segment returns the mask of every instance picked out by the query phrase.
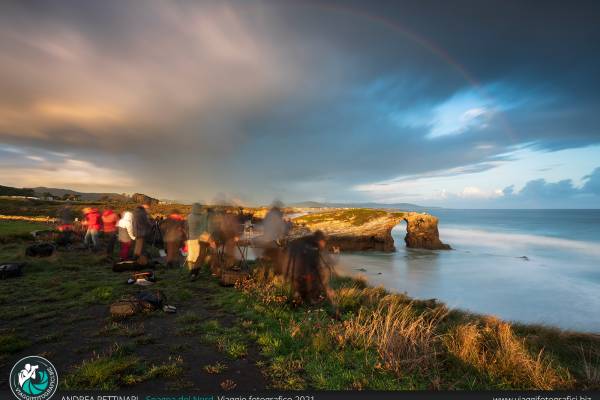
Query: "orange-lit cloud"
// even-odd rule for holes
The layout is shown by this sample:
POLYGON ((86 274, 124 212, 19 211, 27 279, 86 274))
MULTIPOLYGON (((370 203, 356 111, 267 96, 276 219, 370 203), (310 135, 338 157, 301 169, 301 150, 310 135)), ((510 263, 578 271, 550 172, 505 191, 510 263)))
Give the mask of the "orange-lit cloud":
POLYGON ((96 165, 88 161, 75 159, 66 159, 53 162, 48 162, 40 157, 30 156, 27 158, 40 163, 32 163, 27 166, 0 168, 0 181, 12 186, 21 187, 34 187, 42 185, 48 187, 67 187, 82 190, 93 190, 100 189, 129 191, 132 187, 136 187, 137 182, 124 171, 115 170, 110 168, 96 165))
POLYGON ((86 122, 88 121, 107 122, 112 123, 120 120, 121 116, 118 110, 107 106, 90 106, 82 104, 69 104, 57 102, 47 102, 39 102, 34 108, 34 111, 43 117, 47 117, 61 121, 86 122))

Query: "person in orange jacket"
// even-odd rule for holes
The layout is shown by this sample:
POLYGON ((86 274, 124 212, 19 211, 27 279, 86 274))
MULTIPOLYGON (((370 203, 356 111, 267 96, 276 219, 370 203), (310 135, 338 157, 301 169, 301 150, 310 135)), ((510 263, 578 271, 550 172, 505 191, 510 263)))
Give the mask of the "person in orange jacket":
POLYGON ((106 251, 108 256, 112 258, 117 235, 117 224, 119 220, 119 216, 110 208, 106 208, 102 213, 103 233, 107 241, 107 246, 106 251))

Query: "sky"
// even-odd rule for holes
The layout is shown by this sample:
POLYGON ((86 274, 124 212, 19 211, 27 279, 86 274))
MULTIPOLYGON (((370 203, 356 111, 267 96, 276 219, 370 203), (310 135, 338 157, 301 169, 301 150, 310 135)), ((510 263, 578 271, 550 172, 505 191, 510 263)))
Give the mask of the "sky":
POLYGON ((219 199, 249 204, 306 201, 409 203, 456 208, 598 208, 600 198, 600 3, 592 1, 563 2, 511 1, 213 1, 8 1, 0 3, 0 184, 21 187, 48 186, 95 192, 144 193, 171 200, 210 202, 219 199))

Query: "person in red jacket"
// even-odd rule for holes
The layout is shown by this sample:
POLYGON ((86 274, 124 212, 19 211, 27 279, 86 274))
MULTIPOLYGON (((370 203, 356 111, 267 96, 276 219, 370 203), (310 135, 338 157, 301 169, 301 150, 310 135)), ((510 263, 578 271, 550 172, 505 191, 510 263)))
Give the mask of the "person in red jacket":
POLYGON ((85 225, 87 229, 85 234, 84 243, 89 247, 91 246, 92 250, 97 250, 98 246, 98 237, 99 231, 101 227, 101 216, 96 208, 84 208, 83 211, 85 219, 85 225))
POLYGON ((107 241, 107 247, 106 249, 108 258, 113 256, 113 255, 117 234, 117 224, 119 220, 119 216, 110 208, 106 208, 102 214, 102 225, 103 234, 107 241))

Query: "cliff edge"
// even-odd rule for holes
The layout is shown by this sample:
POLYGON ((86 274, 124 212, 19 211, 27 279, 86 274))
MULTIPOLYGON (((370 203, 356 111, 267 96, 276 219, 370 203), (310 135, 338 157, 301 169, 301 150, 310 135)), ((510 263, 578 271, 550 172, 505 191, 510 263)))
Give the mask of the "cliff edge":
POLYGON ((293 236, 301 236, 309 232, 320 230, 329 236, 329 245, 339 247, 341 251, 362 251, 371 250, 389 252, 395 251, 395 245, 390 231, 404 219, 407 223, 407 233, 405 240, 407 247, 430 249, 451 249, 448 245, 440 241, 437 227, 438 219, 426 213, 404 212, 389 212, 384 210, 368 209, 338 209, 322 212, 312 213, 295 218, 293 236))

